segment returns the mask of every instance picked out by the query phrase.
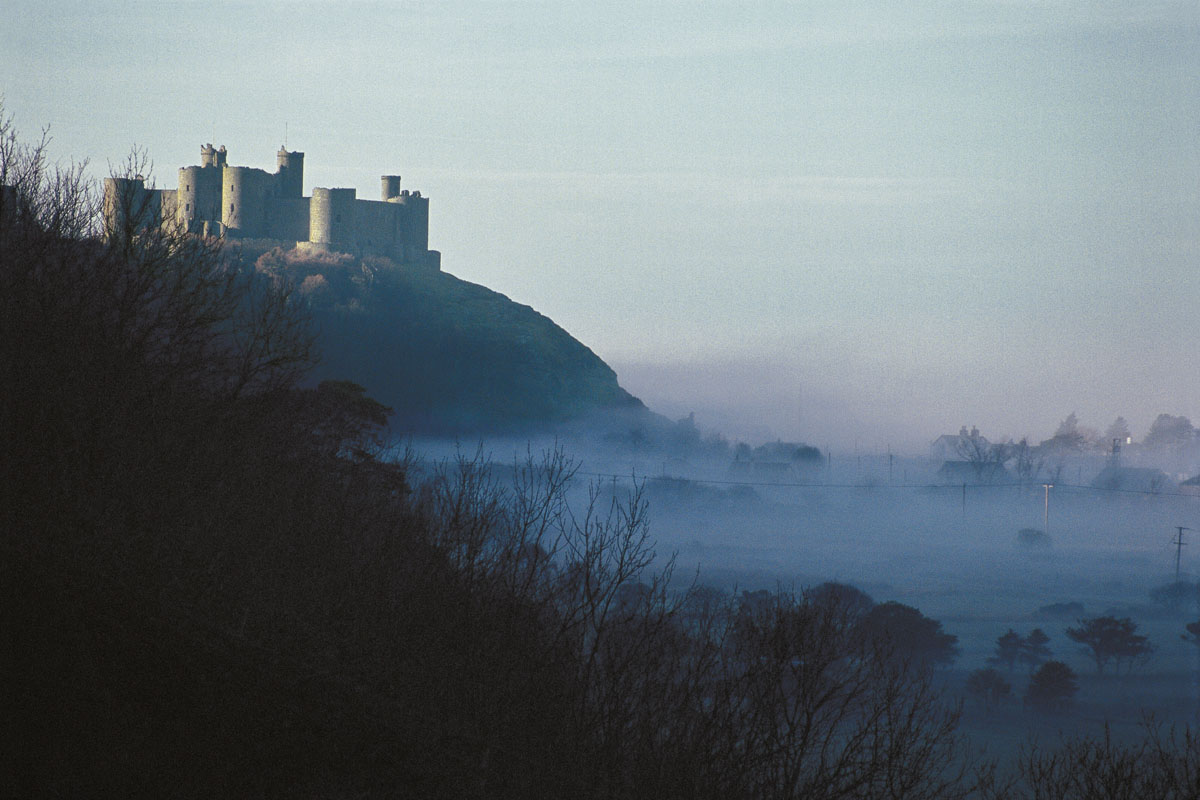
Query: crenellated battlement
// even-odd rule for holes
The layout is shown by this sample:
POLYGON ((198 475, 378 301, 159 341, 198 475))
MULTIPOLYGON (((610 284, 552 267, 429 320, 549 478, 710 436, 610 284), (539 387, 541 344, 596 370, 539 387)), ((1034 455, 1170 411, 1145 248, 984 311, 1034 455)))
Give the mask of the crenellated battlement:
POLYGON ((226 147, 205 143, 200 150, 200 164, 180 168, 178 189, 146 189, 138 179, 110 179, 105 182, 105 212, 113 216, 129 197, 137 196, 140 226, 173 224, 194 234, 234 239, 266 240, 283 246, 364 255, 384 255, 402 263, 440 267, 440 253, 428 250, 428 199, 400 187, 400 175, 381 175, 381 200, 359 200, 355 189, 316 187, 311 197, 303 197, 304 152, 279 148, 275 173, 252 167, 228 165, 226 147))

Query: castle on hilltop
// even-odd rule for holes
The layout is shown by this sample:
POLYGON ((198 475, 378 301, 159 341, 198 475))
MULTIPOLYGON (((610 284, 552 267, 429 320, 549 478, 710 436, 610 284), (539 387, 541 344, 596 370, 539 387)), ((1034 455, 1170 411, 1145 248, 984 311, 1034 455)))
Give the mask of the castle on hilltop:
POLYGON ((304 153, 279 149, 275 174, 256 168, 228 165, 226 147, 201 146, 201 165, 180 168, 178 189, 147 189, 143 177, 106 179, 103 204, 109 225, 121 222, 120 215, 133 213, 145 225, 173 225, 194 234, 313 251, 385 256, 401 263, 440 268, 440 253, 428 249, 428 198, 400 188, 400 175, 382 175, 381 200, 358 200, 355 188, 314 188, 311 198, 302 196, 304 153))

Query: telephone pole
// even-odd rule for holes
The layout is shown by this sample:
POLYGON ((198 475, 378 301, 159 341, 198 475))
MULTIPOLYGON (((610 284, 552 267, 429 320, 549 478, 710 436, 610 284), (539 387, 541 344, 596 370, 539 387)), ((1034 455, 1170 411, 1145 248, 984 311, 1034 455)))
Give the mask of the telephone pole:
POLYGON ((1182 526, 1176 526, 1177 532, 1177 538, 1172 543, 1177 545, 1175 578, 1175 582, 1179 584, 1180 578, 1181 550, 1185 543, 1183 540, 1183 532, 1193 530, 1182 526))
POLYGON ((1047 483, 1043 484, 1045 492, 1044 521, 1043 533, 1049 534, 1048 527, 1049 490, 1051 488, 1053 488, 1054 484, 1047 483))

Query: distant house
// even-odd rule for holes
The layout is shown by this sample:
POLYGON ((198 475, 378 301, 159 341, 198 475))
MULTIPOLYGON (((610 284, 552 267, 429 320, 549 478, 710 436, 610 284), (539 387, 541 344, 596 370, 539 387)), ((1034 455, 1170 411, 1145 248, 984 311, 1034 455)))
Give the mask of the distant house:
POLYGON ((1125 467, 1109 465, 1104 468, 1090 484, 1094 488, 1116 491, 1147 492, 1163 492, 1174 491, 1178 488, 1174 481, 1163 471, 1152 468, 1143 468, 1125 467))
POLYGON ((997 485, 1017 483, 1016 477, 1000 463, 994 462, 979 463, 965 460, 946 460, 936 474, 936 481, 942 485, 997 485))
POLYGON ((729 467, 728 474, 731 479, 737 480, 772 483, 812 483, 816 481, 824 464, 824 458, 817 448, 805 444, 778 441, 773 443, 767 443, 752 450, 744 445, 739 446, 734 460, 729 467))
POLYGON ((956 436, 948 434, 940 436, 931 443, 929 452, 931 460, 938 461, 951 461, 961 459, 964 452, 970 449, 969 445, 973 443, 981 451, 991 446, 990 442, 984 437, 980 435, 978 429, 973 427, 970 431, 964 425, 956 436))

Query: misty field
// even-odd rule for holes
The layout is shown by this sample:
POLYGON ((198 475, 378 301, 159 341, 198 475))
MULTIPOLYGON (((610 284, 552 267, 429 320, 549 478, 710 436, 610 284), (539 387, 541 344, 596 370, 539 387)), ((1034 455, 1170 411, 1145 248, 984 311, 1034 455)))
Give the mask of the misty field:
MULTIPOLYGON (((1102 732, 1106 722, 1115 738, 1135 740, 1149 718, 1165 725, 1195 723, 1200 709, 1200 648, 1183 638, 1186 623, 1200 617, 1200 608, 1186 603, 1172 610, 1153 601, 1150 592, 1175 580, 1176 526, 1190 527, 1200 512, 1200 497, 1096 491, 1077 484, 1051 488, 1048 512, 1044 486, 933 486, 928 461, 894 458, 889 479, 887 459, 844 459, 845 467, 820 474, 808 485, 768 485, 730 479, 727 461, 665 459, 657 454, 577 445, 583 463, 575 490, 594 483, 619 496, 636 482, 646 485, 651 530, 660 566, 673 557, 675 586, 683 588, 692 582, 734 592, 812 587, 829 580, 854 585, 878 602, 897 601, 917 608, 958 638, 958 658, 939 674, 950 696, 963 700, 962 732, 995 756, 1009 756, 1034 741, 1049 747, 1066 735, 1102 732), (1059 714, 1038 714, 1022 703, 1030 672, 1023 665, 1003 674, 1012 687, 1009 698, 989 708, 965 691, 967 675, 988 665, 998 638, 1010 628, 1024 636, 1036 627, 1048 634, 1051 658, 1067 663, 1078 676, 1079 691, 1069 709, 1059 714), (1130 617, 1155 648, 1146 662, 1099 676, 1092 658, 1064 633, 1082 617, 1130 617), (1031 543, 1019 533, 1024 529, 1043 529, 1047 535, 1031 543)), ((1195 581, 1198 551, 1184 535, 1180 578, 1195 581)), ((499 464, 528 445, 498 440, 485 446, 499 464)), ((423 446, 443 455, 454 449, 445 443, 425 442, 423 446)))

